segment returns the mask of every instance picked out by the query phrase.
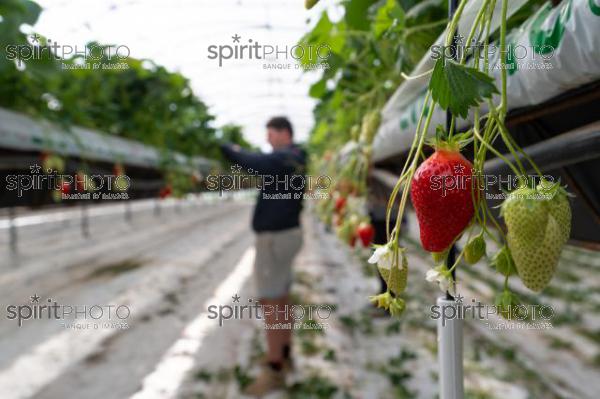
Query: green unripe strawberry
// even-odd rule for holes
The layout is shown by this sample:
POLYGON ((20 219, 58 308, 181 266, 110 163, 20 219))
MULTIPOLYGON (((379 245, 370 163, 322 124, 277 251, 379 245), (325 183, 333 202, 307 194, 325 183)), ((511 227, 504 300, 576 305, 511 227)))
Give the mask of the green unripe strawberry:
POLYGON ((469 241, 465 247, 464 256, 465 261, 470 264, 475 264, 485 255, 486 251, 486 243, 482 233, 469 241))
POLYGON ((571 219, 572 215, 567 192, 557 183, 551 183, 546 180, 542 179, 536 188, 539 193, 546 194, 549 198, 547 202, 550 214, 557 222, 559 226, 565 242, 567 241, 570 235, 571 225, 571 219))
POLYGON ((399 257, 399 265, 393 265, 389 268, 382 267, 378 265, 378 270, 390 290, 396 295, 398 295, 403 292, 406 287, 407 283, 408 263, 405 254, 400 250, 399 257))
POLYGON ((520 300, 516 295, 509 291, 505 290, 495 298, 495 306, 497 307, 497 311, 499 315, 508 320, 512 320, 516 318, 517 309, 520 304, 520 300))
POLYGON ((62 194, 60 190, 52 190, 52 198, 54 202, 61 202, 62 198, 62 194))
POLYGON ((353 125, 350 130, 350 134, 351 140, 357 142, 359 139, 361 129, 359 125, 357 124, 355 125, 353 125))
POLYGON ((326 200, 322 202, 326 205, 323 206, 323 212, 326 226, 327 225, 331 225, 333 220, 333 216, 335 209, 335 202, 330 200, 326 200))
POLYGON ((339 239, 343 242, 350 242, 351 239, 354 234, 354 230, 352 224, 347 221, 346 221, 336 228, 336 234, 339 239))
POLYGON ((64 172, 65 168, 65 162, 63 158, 57 155, 50 154, 44 156, 42 162, 43 171, 47 173, 51 173, 51 171, 55 171, 60 174, 64 172))
POLYGON ((533 291, 538 292, 545 288, 549 283, 555 273, 562 248, 564 244, 563 235, 559 226, 555 219, 550 216, 544 230, 544 239, 540 242, 529 242, 509 233, 507 237, 508 244, 512 254, 518 274, 525 286, 533 291))
POLYGON ((375 135, 380 124, 381 118, 379 109, 371 111, 364 116, 362 120, 361 130, 360 137, 360 141, 370 145, 373 141, 375 135))
POLYGON ((526 238, 530 242, 537 242, 543 238, 544 234, 544 227, 546 226, 548 218, 548 211, 544 202, 537 198, 538 192, 534 189, 527 187, 522 187, 510 193, 502 205, 501 210, 501 214, 504 218, 508 231, 514 236, 521 238, 526 238))
POLYGON ((122 176, 117 176, 114 181, 113 186, 116 191, 122 191, 120 192, 126 191, 129 186, 129 180, 126 178, 122 176))
POLYGON ((546 287, 554 275, 562 249, 569 237, 571 214, 566 192, 556 185, 552 186, 543 181, 536 189, 522 188, 510 194, 503 204, 501 213, 505 220, 508 232, 506 236, 509 249, 519 276, 526 287, 536 292, 540 291, 546 287))
POLYGON ((512 275, 516 273, 516 269, 512 258, 510 252, 506 246, 504 246, 496 253, 492 259, 492 264, 496 269, 500 273, 506 276, 512 275))

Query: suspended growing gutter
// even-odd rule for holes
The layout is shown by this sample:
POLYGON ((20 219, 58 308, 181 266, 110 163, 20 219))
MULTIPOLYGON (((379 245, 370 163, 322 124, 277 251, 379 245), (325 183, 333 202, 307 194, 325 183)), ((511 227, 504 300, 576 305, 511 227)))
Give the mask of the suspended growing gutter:
MULTIPOLYGON (((567 91, 600 79, 600 5, 597 0, 566 0, 553 9, 549 2, 526 21, 520 28, 513 31, 507 38, 508 44, 520 45, 529 48, 541 37, 557 45, 553 54, 546 62, 550 64, 551 69, 520 69, 508 74, 507 86, 508 90, 508 103, 511 109, 539 104, 567 91)), ((382 111, 382 123, 375 138, 373 146, 373 160, 379 161, 408 151, 414 135, 430 75, 405 81, 399 86, 382 111)), ((476 2, 469 2, 459 24, 459 31, 462 35, 475 18, 476 2)), ((420 75, 433 68, 435 61, 428 53, 415 68, 412 75, 420 75)), ((446 112, 437 108, 433 115, 428 134, 433 135, 438 124, 445 125, 446 112)), ((527 1, 518 0, 509 2, 509 15, 515 14, 527 1)), ((468 119, 456 121, 458 128, 463 128, 472 124, 472 113, 468 119)), ((492 31, 499 27, 499 1, 492 25, 492 31)), ((500 69, 495 69, 494 74, 498 85, 500 81, 500 69)), ((445 37, 445 32, 434 44, 441 45, 445 37)), ((490 66, 498 62, 498 55, 490 60, 490 66)), ((482 112, 487 109, 484 105, 482 112)))
MULTIPOLYGON (((89 160, 112 163, 120 162, 126 165, 148 168, 159 168, 163 159, 160 151, 153 147, 134 141, 75 126, 68 131, 56 125, 44 120, 37 120, 17 112, 0 108, 0 148, 21 151, 49 151, 66 157, 78 157, 89 160)), ((202 157, 191 158, 179 153, 172 153, 171 155, 177 164, 185 170, 207 172, 212 168, 214 162, 202 157)))

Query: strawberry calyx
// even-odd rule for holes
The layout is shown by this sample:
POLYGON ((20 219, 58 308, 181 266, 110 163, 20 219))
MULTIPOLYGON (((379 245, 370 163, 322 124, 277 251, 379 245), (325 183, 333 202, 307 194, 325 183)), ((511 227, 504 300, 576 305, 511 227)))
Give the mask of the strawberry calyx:
POLYGON ((502 293, 498 294, 495 299, 495 304, 498 313, 504 318, 508 320, 512 320, 516 318, 517 314, 516 313, 520 304, 521 304, 519 297, 510 291, 505 289, 502 293))
POLYGON ((427 144, 434 148, 436 151, 455 152, 460 152, 460 150, 474 140, 470 132, 466 132, 449 136, 442 127, 438 125, 435 137, 427 140, 427 144))
POLYGON ((393 298, 389 291, 387 291, 384 293, 372 296, 369 297, 370 302, 379 308, 388 309, 393 298))
POLYGON ((557 195, 562 196, 574 196, 566 190, 566 186, 561 186, 559 182, 551 182, 546 179, 542 178, 541 179, 536 188, 538 192, 545 195, 549 199, 554 199, 557 195))
POLYGON ((503 216, 506 209, 510 206, 512 202, 518 201, 523 203, 527 206, 531 206, 538 201, 543 200, 551 200, 558 196, 573 196, 558 182, 551 182, 543 178, 542 178, 536 187, 534 188, 524 185, 509 193, 507 197, 500 206, 500 215, 503 216))
POLYGON ((445 262, 445 261, 447 257, 449 248, 444 251, 440 252, 431 252, 431 254, 432 258, 435 263, 445 262))
POLYGON ((527 205, 527 206, 531 206, 539 200, 538 196, 539 192, 535 189, 531 188, 527 186, 522 186, 509 193, 507 197, 500 206, 500 215, 503 216, 509 206, 514 202, 521 202, 527 205))
POLYGON ((378 308, 382 308, 389 311, 392 316, 397 317, 402 314, 406 307, 405 301, 399 297, 394 297, 388 290, 384 293, 380 294, 369 297, 370 302, 378 308))
POLYGON ((405 302, 402 298, 398 297, 395 297, 391 302, 389 306, 389 311, 391 315, 395 317, 399 317, 404 311, 406 307, 405 302))
POLYGON ((450 142, 442 140, 434 139, 430 142, 430 144, 436 151, 453 152, 460 152, 460 148, 461 148, 459 144, 455 142, 450 142))

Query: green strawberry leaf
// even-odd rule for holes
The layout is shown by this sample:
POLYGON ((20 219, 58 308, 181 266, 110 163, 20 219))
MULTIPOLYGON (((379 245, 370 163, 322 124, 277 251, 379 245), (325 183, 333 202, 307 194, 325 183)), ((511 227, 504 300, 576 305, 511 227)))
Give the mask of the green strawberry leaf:
POLYGON ((441 58, 436 62, 429 85, 432 97, 443 109, 449 109, 453 115, 467 118, 469 108, 477 105, 482 102, 485 98, 490 98, 494 93, 498 93, 493 78, 474 68, 459 64, 453 61, 441 58))
POLYGON ((344 3, 345 7, 345 11, 344 18, 349 28, 354 29, 352 30, 366 31, 369 29, 370 23, 368 16, 369 15, 368 10, 372 4, 372 0, 350 0, 344 3))
POLYGON ((310 97, 315 98, 321 98, 326 94, 327 90, 326 82, 327 80, 328 79, 324 78, 311 85, 309 91, 309 93, 310 97))
POLYGON ((397 0, 386 0, 385 4, 379 8, 375 16, 375 18, 372 24, 372 28, 376 38, 380 38, 385 33, 392 28, 396 28, 404 25, 404 11, 396 1, 397 0))

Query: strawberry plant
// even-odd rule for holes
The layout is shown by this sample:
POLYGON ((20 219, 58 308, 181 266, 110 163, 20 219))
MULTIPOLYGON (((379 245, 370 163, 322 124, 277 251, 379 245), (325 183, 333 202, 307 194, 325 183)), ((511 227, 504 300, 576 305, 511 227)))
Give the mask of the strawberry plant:
MULTIPOLYGON (((519 304, 519 299, 508 289, 508 278, 516 272, 526 287, 537 292, 547 286, 555 272, 559 256, 570 234, 571 211, 566 192, 558 183, 552 184, 542 179, 542 172, 512 138, 504 123, 507 111, 507 71, 502 67, 500 89, 496 88, 490 70, 488 51, 491 24, 496 4, 496 0, 483 0, 467 36, 467 44, 475 38, 483 39, 482 62, 477 56, 468 62, 464 54, 457 60, 438 59, 432 71, 429 85, 409 155, 388 204, 388 220, 392 218, 391 211, 399 196, 400 204, 395 226, 390 233, 385 256, 379 247, 371 258, 384 270, 383 277, 389 276, 389 270, 405 270, 407 262, 399 242, 402 215, 410 194, 419 224, 422 245, 425 250, 432 252, 437 265, 427 273, 426 280, 439 283, 441 289, 453 293, 456 288, 452 273, 463 257, 468 263, 475 263, 485 255, 486 240, 494 241, 501 249, 493 258, 493 264, 498 272, 505 276, 504 290, 498 296, 496 301, 503 317, 512 318, 510 307, 519 304), (488 220, 496 224, 485 201, 480 201, 480 187, 476 177, 483 175, 483 168, 488 152, 500 157, 520 179, 520 187, 508 195, 502 205, 502 213, 506 226, 506 235, 500 226, 496 225, 500 237, 488 230, 488 220), (451 113, 450 127, 448 131, 439 128, 435 140, 431 143, 436 152, 420 163, 433 111, 437 106, 451 113), (447 263, 447 250, 464 234, 469 234, 468 242, 452 265, 447 263), (470 111, 474 116, 473 128, 459 134, 454 129, 456 118, 467 116, 470 111), (461 145, 473 142, 474 154, 473 162, 468 161, 460 152, 461 145), (501 140, 515 160, 511 161, 494 148, 494 142, 501 140), (536 171, 538 184, 534 178, 529 177, 522 158, 536 171), (487 115, 480 115, 481 104, 487 105, 487 115), (499 103, 495 102, 493 96, 499 92, 499 103)), ((506 50, 507 0, 501 0, 499 43, 501 54, 506 50)), ((462 1, 448 26, 445 44, 450 47, 466 2, 462 1)), ((387 292, 374 299, 392 312, 387 292)))
POLYGON ((360 125, 353 126, 352 139, 353 148, 347 155, 347 159, 342 160, 328 156, 316 167, 320 169, 319 174, 330 176, 335 183, 330 188, 327 197, 322 199, 317 206, 317 211, 323 221, 327 224, 332 224, 338 237, 351 247, 355 248, 358 239, 364 248, 369 247, 373 240, 375 232, 369 221, 367 206, 367 182, 368 168, 371 161, 371 145, 380 121, 379 108, 365 114, 360 125))
MULTIPOLYGON (((369 221, 367 206, 367 178, 372 155, 372 143, 381 121, 381 110, 396 88, 404 80, 403 75, 411 70, 442 31, 447 22, 446 1, 438 0, 424 3, 414 0, 401 1, 389 0, 379 2, 360 0, 351 0, 340 4, 345 10, 343 19, 333 22, 327 12, 322 12, 312 30, 300 40, 302 46, 325 46, 329 49, 328 68, 323 69, 321 77, 310 89, 309 95, 320 100, 314 112, 316 121, 309 143, 313 153, 321 153, 311 163, 316 175, 328 175, 333 183, 327 191, 328 196, 317 204, 316 211, 325 224, 332 226, 340 238, 350 246, 356 246, 358 240, 362 247, 370 245, 374 238, 374 230, 369 221), (343 146, 345 150, 341 155, 337 150, 343 146)), ((397 315, 402 314, 404 303, 398 296, 406 285, 407 270, 401 268, 402 262, 391 262, 389 255, 398 252, 397 247, 379 247, 372 259, 393 290, 386 295, 372 300, 397 315), (375 259, 382 259, 382 265, 375 259)), ((311 70, 311 59, 302 56, 301 63, 307 70, 311 70)))

